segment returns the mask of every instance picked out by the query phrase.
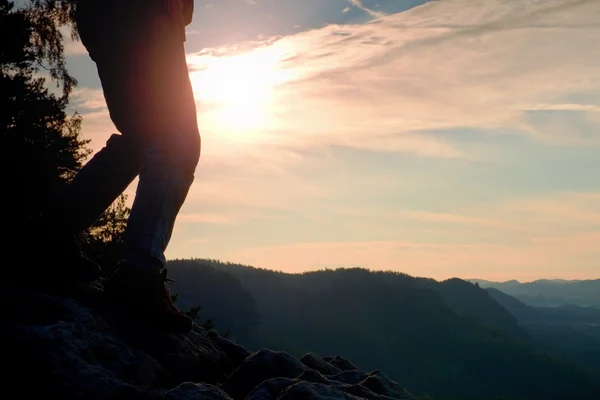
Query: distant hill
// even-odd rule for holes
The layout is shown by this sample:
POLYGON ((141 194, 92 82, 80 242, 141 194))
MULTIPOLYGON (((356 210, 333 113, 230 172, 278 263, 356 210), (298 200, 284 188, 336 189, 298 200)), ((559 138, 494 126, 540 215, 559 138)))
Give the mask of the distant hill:
POLYGON ((494 288, 488 288, 487 290, 491 297, 497 301, 516 317, 520 326, 537 342, 543 345, 554 354, 558 354, 574 362, 592 369, 600 373, 600 309, 592 307, 582 307, 574 305, 551 307, 540 307, 530 306, 511 296, 494 288))
POLYGON ((479 323, 489 328, 502 332, 519 339, 528 340, 529 338, 525 331, 520 327, 517 318, 507 310, 492 297, 479 287, 469 282, 456 278, 439 282, 432 280, 421 279, 416 281, 439 294, 450 308, 460 316, 473 318, 479 323))
POLYGON ((513 280, 502 282, 498 282, 476 279, 469 279, 470 282, 479 284, 483 288, 495 288, 520 300, 526 304, 534 306, 552 306, 573 305, 600 308, 600 279, 590 280, 552 280, 544 279, 523 283, 513 280))
POLYGON ((237 334, 236 341, 250 349, 266 347, 283 350, 298 355, 309 352, 319 355, 337 354, 354 360, 365 368, 382 368, 394 379, 402 381, 407 390, 419 396, 429 395, 434 398, 477 399, 563 399, 575 394, 580 399, 597 399, 599 377, 585 373, 573 364, 563 361, 539 349, 515 317, 502 306, 485 290, 472 283, 457 279, 440 282, 391 272, 373 272, 358 268, 321 271, 301 274, 290 274, 209 260, 175 260, 168 263, 171 274, 176 280, 173 288, 183 302, 202 304, 202 318, 220 319, 221 331, 238 320, 252 321, 253 326, 237 334), (241 302, 230 298, 222 309, 218 302, 208 298, 217 294, 222 298, 241 296, 247 299, 241 302), (220 283, 210 281, 219 276, 214 270, 231 274, 235 279, 218 278, 220 283), (241 315, 232 310, 230 304, 239 304, 241 315), (254 305, 241 308, 242 303, 254 305), (254 301, 247 300, 248 293, 254 301))

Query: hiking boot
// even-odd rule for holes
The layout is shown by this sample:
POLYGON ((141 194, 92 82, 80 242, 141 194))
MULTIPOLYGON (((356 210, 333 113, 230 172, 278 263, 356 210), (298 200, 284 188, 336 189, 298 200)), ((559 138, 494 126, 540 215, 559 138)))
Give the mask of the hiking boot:
POLYGON ((105 294, 110 302, 126 309, 129 319, 137 319, 155 326, 160 329, 175 333, 188 333, 192 328, 192 319, 177 309, 172 300, 168 285, 174 281, 167 277, 167 270, 156 271, 137 271, 122 265, 104 285, 105 294))

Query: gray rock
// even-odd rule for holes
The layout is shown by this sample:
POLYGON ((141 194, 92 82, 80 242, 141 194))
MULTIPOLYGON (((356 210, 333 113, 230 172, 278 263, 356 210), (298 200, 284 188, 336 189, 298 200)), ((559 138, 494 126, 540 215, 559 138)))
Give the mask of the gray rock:
POLYGON ((376 393, 388 396, 397 399, 412 399, 412 396, 403 388, 399 384, 392 380, 379 370, 375 370, 368 375, 360 384, 365 387, 376 393))
POLYGON ((102 287, 98 285, 70 285, 63 288, 51 287, 54 293, 44 293, 0 281, 0 300, 10 312, 6 315, 10 347, 21 349, 16 358, 8 357, 2 361, 3 366, 10 370, 7 379, 28 387, 35 393, 57 393, 69 398, 101 399, 112 398, 159 398, 169 388, 186 381, 209 382, 222 381, 231 371, 230 363, 225 353, 215 347, 205 331, 197 326, 190 334, 182 335, 155 332, 151 329, 124 325, 115 319, 116 313, 104 301, 102 287), (30 384, 29 379, 36 381, 35 385, 30 384), (72 296, 66 297, 65 292, 72 296))
POLYGON ((357 369, 350 370, 344 371, 334 375, 328 375, 327 378, 333 381, 349 384, 357 384, 366 378, 369 375, 365 372, 357 369))
MULTIPOLYGON (((121 397, 126 394, 132 398, 153 390, 139 389, 139 386, 152 386, 159 387, 168 381, 169 373, 158 361, 146 354, 131 347, 122 340, 112 335, 108 326, 102 319, 94 316, 90 309, 71 299, 66 299, 40 294, 30 294, 23 304, 33 304, 38 305, 21 314, 23 323, 14 323, 12 332, 14 341, 13 346, 24 349, 19 355, 21 363, 30 356, 36 361, 34 367, 37 373, 32 373, 32 379, 36 379, 36 386, 46 384, 55 392, 70 393, 69 397, 95 399, 121 397), (52 309, 52 322, 47 320, 40 324, 48 315, 39 317, 34 314, 52 309)), ((39 386, 31 389, 41 390, 39 386)))
POLYGON ((251 353, 247 349, 240 345, 229 340, 229 339, 222 337, 216 330, 212 329, 208 331, 209 337, 214 345, 225 353, 231 362, 234 369, 238 367, 251 353))
POLYGON ((245 398, 250 391, 265 380, 276 377, 295 378, 307 369, 299 360, 291 355, 284 352, 263 349, 250 355, 229 378, 224 386, 224 390, 232 397, 236 400, 245 398))
POLYGON ((306 353, 300 360, 303 364, 312 369, 316 370, 320 372, 324 375, 334 375, 342 372, 342 370, 327 362, 321 358, 311 353, 306 353))
POLYGON ((141 350, 156 359, 170 374, 170 383, 174 385, 188 381, 209 383, 214 384, 223 380, 233 369, 230 361, 225 353, 213 344, 206 331, 201 327, 194 325, 192 331, 184 335, 166 333, 141 329, 129 329, 119 332, 120 337, 124 338, 131 347, 141 350))
POLYGON ((308 369, 303 372, 298 378, 298 380, 299 380, 316 383, 321 383, 330 385, 334 383, 328 379, 324 376, 318 371, 316 370, 308 369))
POLYGON ((286 388, 300 381, 298 379, 284 378, 275 378, 264 381, 253 389, 244 400, 276 400, 282 391, 286 388))
POLYGON ((322 359, 334 366, 343 371, 354 370, 360 369, 359 368, 349 361, 342 357, 338 356, 327 356, 322 359))

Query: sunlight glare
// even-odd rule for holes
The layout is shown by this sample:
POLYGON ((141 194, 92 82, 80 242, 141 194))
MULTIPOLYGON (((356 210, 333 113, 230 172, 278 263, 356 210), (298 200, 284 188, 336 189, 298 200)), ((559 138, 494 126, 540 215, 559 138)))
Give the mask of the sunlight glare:
POLYGON ((256 49, 250 52, 229 56, 200 55, 190 60, 196 70, 190 73, 195 97, 203 105, 202 118, 221 135, 235 137, 236 139, 257 140, 261 134, 261 130, 268 128, 270 115, 275 99, 275 86, 286 81, 288 77, 285 71, 278 68, 278 64, 285 55, 281 48, 271 46, 256 49))

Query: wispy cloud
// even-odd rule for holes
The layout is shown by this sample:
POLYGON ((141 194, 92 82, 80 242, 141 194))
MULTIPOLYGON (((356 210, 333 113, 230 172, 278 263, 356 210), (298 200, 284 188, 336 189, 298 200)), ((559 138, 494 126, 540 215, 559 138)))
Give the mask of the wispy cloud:
POLYGON ((366 12, 372 17, 377 18, 381 18, 384 14, 371 9, 366 7, 362 4, 361 0, 348 0, 353 6, 358 8, 366 12))
MULTIPOLYGON (((219 57, 224 64, 238 65, 237 77, 243 70, 244 62, 251 73, 261 59, 270 60, 259 67, 273 75, 286 77, 268 87, 268 99, 253 115, 262 114, 264 121, 249 136, 256 135, 299 147, 343 146, 366 150, 407 153, 431 157, 477 157, 460 150, 460 137, 442 138, 422 132, 459 129, 479 130, 483 136, 488 132, 519 132, 553 144, 585 146, 600 144, 597 124, 600 114, 597 104, 570 101, 573 93, 600 91, 600 74, 597 69, 596 37, 600 31, 600 2, 557 0, 543 2, 520 0, 509 3, 497 0, 487 0, 475 3, 457 0, 432 2, 405 12, 392 15, 378 15, 375 23, 338 26, 332 25, 269 41, 249 53, 251 57, 234 55, 219 57)), ((210 99, 199 99, 205 106, 200 119, 206 121, 217 120, 205 129, 206 134, 222 139, 226 129, 218 120, 218 110, 210 108, 210 99)), ((192 69, 205 64, 219 49, 190 58, 192 69)), ((209 72, 205 70, 195 73, 198 79, 209 72)), ((198 85, 197 90, 202 97, 204 86, 198 85)), ((353 1, 353 6, 362 7, 360 2, 353 1)))
POLYGON ((394 212, 390 210, 368 210, 344 213, 344 220, 352 222, 372 221, 361 227, 364 239, 332 242, 321 241, 264 246, 230 253, 229 257, 240 262, 256 264, 290 272, 298 272, 309 269, 361 266, 379 270, 398 270, 419 276, 432 276, 443 279, 453 276, 484 276, 500 278, 515 277, 526 280, 542 276, 567 277, 595 276, 594 268, 600 260, 600 248, 596 245, 600 239, 600 218, 599 193, 558 193, 551 196, 503 202, 450 213, 409 210, 394 212), (396 236, 404 236, 408 239, 367 240, 380 236, 384 232, 394 232, 396 236), (378 221, 379 227, 374 229, 373 221, 378 221), (417 224, 406 224, 413 219, 417 224), (388 222, 386 227, 379 218, 388 222), (567 269, 575 262, 572 270, 567 269))
MULTIPOLYGON (((304 120, 310 111, 312 120, 323 121, 326 132, 335 132, 340 125, 361 131, 364 138, 383 133, 401 138, 404 133, 426 130, 461 128, 515 130, 536 135, 543 139, 568 143, 570 138, 577 143, 581 133, 563 129, 562 137, 546 132, 547 127, 530 118, 527 114, 542 107, 560 108, 571 93, 586 91, 600 91, 600 74, 597 70, 596 36, 600 31, 600 3, 592 1, 505 2, 490 0, 476 3, 460 1, 432 2, 404 13, 387 16, 373 24, 338 27, 333 26, 282 39, 276 45, 298 50, 283 65, 301 71, 301 79, 281 95, 294 104, 304 120), (344 37, 335 36, 336 31, 344 31, 344 37)), ((597 108, 586 104, 569 103, 568 110, 576 109, 590 114, 597 112, 597 108)), ((600 136, 591 131, 588 142, 597 143, 600 136)))
MULTIPOLYGON (((600 229, 600 193, 570 193, 566 192, 549 195, 542 195, 531 198, 522 197, 511 200, 478 205, 457 213, 446 213, 410 210, 399 212, 399 216, 436 224, 460 224, 478 226, 507 231, 514 235, 529 239, 535 239, 545 237, 570 237, 593 232, 600 229)), ((473 230, 476 236, 482 230, 473 230)))
POLYGON ((104 96, 102 89, 94 89, 87 87, 76 87, 71 95, 70 107, 77 110, 81 113, 86 114, 96 111, 103 110, 107 110, 106 102, 104 96))

